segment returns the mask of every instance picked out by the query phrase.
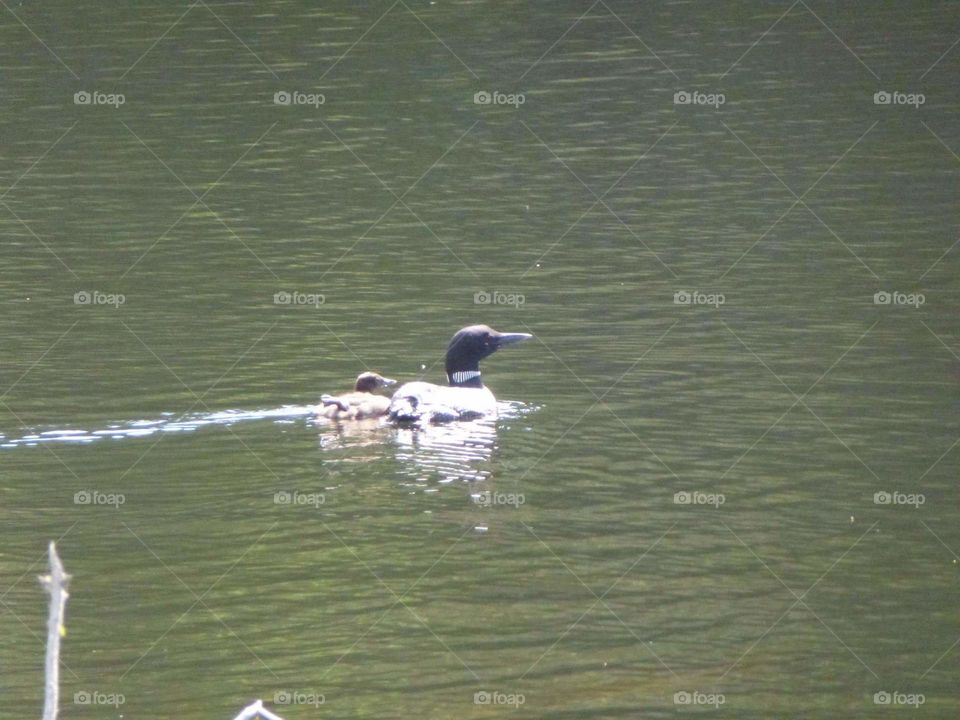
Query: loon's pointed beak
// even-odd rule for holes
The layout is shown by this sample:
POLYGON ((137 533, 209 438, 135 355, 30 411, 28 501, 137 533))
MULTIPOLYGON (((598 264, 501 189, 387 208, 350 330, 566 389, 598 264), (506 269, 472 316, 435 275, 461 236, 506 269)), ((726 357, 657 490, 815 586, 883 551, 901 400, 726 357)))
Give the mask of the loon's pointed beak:
POLYGON ((499 333, 496 337, 496 345, 498 348, 518 343, 529 339, 533 337, 531 334, 525 333, 499 333))

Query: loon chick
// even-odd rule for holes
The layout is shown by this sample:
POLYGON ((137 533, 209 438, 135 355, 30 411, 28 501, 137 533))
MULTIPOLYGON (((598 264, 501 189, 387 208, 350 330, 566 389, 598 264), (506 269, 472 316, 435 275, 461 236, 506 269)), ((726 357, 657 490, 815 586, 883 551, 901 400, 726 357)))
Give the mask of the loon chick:
POLYGON ((395 380, 383 377, 373 372, 364 372, 358 376, 354 387, 354 391, 337 396, 325 395, 321 397, 321 406, 318 410, 318 414, 331 419, 345 419, 350 420, 381 416, 387 413, 390 403, 389 398, 374 394, 375 390, 395 384, 395 380))
POLYGON ((489 356, 499 348, 529 339, 532 335, 525 333, 500 333, 485 325, 474 325, 462 329, 455 334, 449 343, 446 355, 446 371, 450 387, 417 381, 404 384, 394 393, 389 406, 389 418, 396 422, 429 422, 433 423, 472 419, 487 416, 495 417, 497 413, 496 399, 490 390, 483 385, 479 368, 479 361, 489 356))

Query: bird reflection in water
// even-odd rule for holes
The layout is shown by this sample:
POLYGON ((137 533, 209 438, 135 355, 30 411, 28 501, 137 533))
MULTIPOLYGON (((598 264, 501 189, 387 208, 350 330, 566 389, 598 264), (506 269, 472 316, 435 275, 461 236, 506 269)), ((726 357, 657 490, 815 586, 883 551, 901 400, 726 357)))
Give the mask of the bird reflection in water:
POLYGON ((396 457, 403 472, 420 484, 433 480, 440 484, 448 484, 456 481, 475 482, 493 479, 499 472, 500 464, 497 455, 499 449, 497 433, 508 423, 537 409, 519 402, 497 402, 497 418, 484 418, 471 421, 423 425, 411 428, 400 427, 395 430, 396 446, 396 457))
POLYGON ((401 471, 415 479, 419 484, 432 479, 441 484, 459 481, 474 482, 488 479, 491 475, 491 460, 497 447, 497 420, 479 419, 474 421, 396 429, 396 455, 401 471))
POLYGON ((371 418, 341 422, 318 417, 313 423, 320 429, 319 440, 320 448, 326 450, 347 450, 361 448, 376 448, 378 452, 345 456, 344 460, 366 461, 386 457, 384 450, 388 445, 394 429, 380 418, 371 418))
POLYGON ((342 461, 363 462, 389 457, 396 461, 396 468, 406 482, 418 487, 448 484, 454 482, 475 482, 491 479, 494 474, 498 427, 535 409, 519 403, 499 402, 497 419, 489 418, 442 424, 427 424, 410 427, 396 427, 380 418, 342 422, 319 418, 314 421, 320 431, 319 444, 322 449, 347 451, 341 457, 342 461))

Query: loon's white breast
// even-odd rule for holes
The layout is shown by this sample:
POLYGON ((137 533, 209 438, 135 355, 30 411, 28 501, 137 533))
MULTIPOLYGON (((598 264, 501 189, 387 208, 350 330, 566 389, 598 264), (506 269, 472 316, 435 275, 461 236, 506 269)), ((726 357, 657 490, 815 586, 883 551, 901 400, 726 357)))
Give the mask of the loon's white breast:
POLYGON ((497 403, 493 394, 487 387, 448 387, 420 381, 403 384, 395 393, 391 401, 388 413, 391 420, 411 422, 421 421, 432 422, 445 422, 486 417, 497 417, 497 403))

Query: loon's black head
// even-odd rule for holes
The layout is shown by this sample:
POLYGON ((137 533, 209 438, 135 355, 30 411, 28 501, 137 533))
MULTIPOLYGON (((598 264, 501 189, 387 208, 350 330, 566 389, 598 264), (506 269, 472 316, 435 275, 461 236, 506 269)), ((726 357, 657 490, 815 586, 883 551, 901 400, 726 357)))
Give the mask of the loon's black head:
POLYGON ((474 325, 462 329, 453 336, 448 347, 446 357, 446 372, 451 386, 466 387, 483 387, 480 377, 479 361, 487 357, 502 347, 529 339, 532 335, 525 333, 501 333, 485 325, 474 325))
POLYGON ((396 380, 384 377, 374 372, 365 372, 358 375, 355 385, 355 391, 371 393, 378 389, 395 384, 396 380))

